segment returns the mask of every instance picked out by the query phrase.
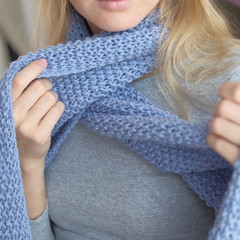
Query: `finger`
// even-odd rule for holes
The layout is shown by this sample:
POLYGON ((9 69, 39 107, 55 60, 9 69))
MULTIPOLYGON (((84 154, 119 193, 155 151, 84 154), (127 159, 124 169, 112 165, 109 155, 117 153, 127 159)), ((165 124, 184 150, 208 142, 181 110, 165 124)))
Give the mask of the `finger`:
POLYGON ((213 111, 213 115, 216 116, 218 116, 227 120, 232 121, 232 122, 240 125, 240 105, 230 100, 225 99, 216 104, 216 105, 213 111))
POLYGON ((24 114, 31 109, 42 95, 43 95, 52 88, 52 82, 46 79, 40 79, 30 83, 30 84, 25 90, 18 98, 13 104, 14 108, 14 110, 18 112, 18 110, 21 111, 21 114, 24 114))
POLYGON ((231 100, 237 103, 240 103, 240 83, 236 82, 224 82, 220 87, 218 91, 218 95, 222 98, 231 100))
POLYGON ((58 95, 53 91, 49 91, 47 92, 39 98, 35 105, 29 110, 28 115, 28 121, 36 123, 37 127, 39 125, 42 119, 47 113, 56 103, 58 99, 58 95))
POLYGON ((39 132, 45 131, 47 135, 49 135, 50 136, 53 129, 56 124, 60 118, 62 114, 64 111, 65 106, 63 102, 59 101, 47 112, 47 113, 43 118, 41 121, 39 125, 39 132))
POLYGON ((12 87, 12 101, 14 102, 21 94, 28 85, 33 80, 46 68, 47 64, 47 63, 46 59, 40 59, 32 62, 16 74, 13 80, 12 87))
POLYGON ((218 117, 217 117, 213 119, 209 126, 210 130, 213 134, 223 138, 232 143, 238 145, 240 144, 240 126, 225 119, 218 117))
POLYGON ((238 159, 240 153, 239 148, 235 145, 222 138, 217 136, 213 134, 211 134, 207 137, 207 141, 211 148, 212 148, 219 154, 229 162, 232 164, 234 164, 238 159))

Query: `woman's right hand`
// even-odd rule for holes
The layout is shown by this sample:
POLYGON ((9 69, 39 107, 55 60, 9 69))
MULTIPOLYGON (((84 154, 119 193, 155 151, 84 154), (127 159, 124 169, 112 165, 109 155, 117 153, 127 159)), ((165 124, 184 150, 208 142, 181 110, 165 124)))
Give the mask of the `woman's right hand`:
POLYGON ((207 138, 207 141, 210 146, 230 163, 234 165, 238 159, 239 161, 240 153, 240 82, 233 82, 229 81, 222 84, 219 89, 218 94, 221 98, 221 101, 217 103, 214 109, 213 113, 213 117, 209 125, 210 133, 207 138))
POLYGON ((14 119, 20 163, 22 168, 26 169, 31 166, 40 161, 43 162, 49 150, 51 141, 51 133, 56 123, 57 123, 64 111, 64 104, 60 101, 58 101, 58 97, 56 93, 52 91, 52 82, 46 79, 40 79, 33 81, 47 66, 47 61, 44 59, 40 59, 32 62, 15 75, 12 86, 12 98, 14 119))

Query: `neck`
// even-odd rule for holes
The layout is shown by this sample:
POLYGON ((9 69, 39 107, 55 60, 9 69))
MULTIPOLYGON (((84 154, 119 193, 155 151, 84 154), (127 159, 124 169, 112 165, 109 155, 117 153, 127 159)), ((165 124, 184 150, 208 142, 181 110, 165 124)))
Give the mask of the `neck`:
POLYGON ((89 27, 93 35, 98 34, 102 31, 102 30, 89 21, 86 20, 89 27))

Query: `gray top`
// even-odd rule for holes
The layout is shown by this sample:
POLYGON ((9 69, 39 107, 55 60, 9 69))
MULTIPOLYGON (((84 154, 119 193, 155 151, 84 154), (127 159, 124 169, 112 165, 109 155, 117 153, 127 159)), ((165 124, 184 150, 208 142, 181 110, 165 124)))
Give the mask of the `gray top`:
MULTIPOLYGON (((152 165, 122 145, 104 137, 99 136, 87 129, 79 122, 64 142, 57 156, 45 173, 48 203, 45 210, 40 217, 31 222, 31 229, 34 240, 69 240, 121 240, 125 239, 134 240, 146 239, 151 240, 201 240, 206 239, 208 231, 212 226, 215 217, 214 210, 206 206, 204 202, 187 185, 179 175, 163 172, 157 169, 152 165)), ((171 111, 157 86, 155 77, 148 77, 130 84, 137 89, 161 109, 171 111)), ((201 98, 209 102, 217 102, 217 88, 227 79, 227 75, 222 75, 202 83, 190 86, 195 95, 200 92, 204 94, 201 98)), ((211 115, 186 101, 190 114, 190 121, 198 121, 210 119, 211 115)))

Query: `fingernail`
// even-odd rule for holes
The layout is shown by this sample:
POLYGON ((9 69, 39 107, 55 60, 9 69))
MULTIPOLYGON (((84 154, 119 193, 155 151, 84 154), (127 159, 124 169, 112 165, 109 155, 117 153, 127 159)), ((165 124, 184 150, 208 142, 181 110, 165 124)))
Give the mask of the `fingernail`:
POLYGON ((46 67, 47 65, 47 60, 45 59, 39 59, 38 62, 39 65, 43 67, 46 67))

